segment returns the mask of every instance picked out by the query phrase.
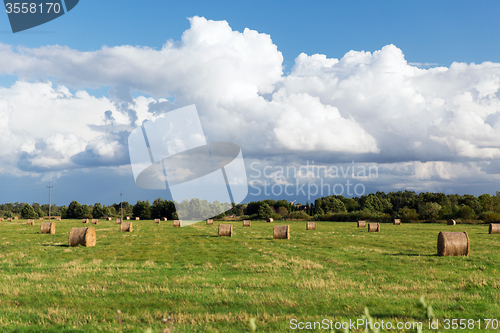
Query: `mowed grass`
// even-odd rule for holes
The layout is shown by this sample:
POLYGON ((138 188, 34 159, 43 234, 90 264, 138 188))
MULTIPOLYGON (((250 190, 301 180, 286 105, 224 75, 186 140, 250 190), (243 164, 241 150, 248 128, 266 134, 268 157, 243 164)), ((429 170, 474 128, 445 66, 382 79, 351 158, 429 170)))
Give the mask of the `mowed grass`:
POLYGON ((0 332, 143 332, 150 327, 154 333, 174 326, 173 332, 249 332, 249 318, 255 318, 258 332, 290 332, 290 321, 353 320, 360 318, 366 305, 375 319, 394 322, 419 321, 427 323, 424 311, 416 306, 422 294, 433 307, 437 318, 500 319, 500 235, 489 235, 487 225, 404 224, 399 226, 381 224, 381 233, 368 233, 366 228, 357 228, 355 223, 317 222, 317 230, 305 231, 305 222, 287 222, 291 229, 291 240, 272 240, 273 226, 284 222, 252 221, 251 227, 242 227, 242 222, 234 222, 234 237, 217 237, 217 220, 212 227, 201 223, 175 229, 171 222, 133 221, 133 233, 120 232, 114 221, 102 221, 97 225, 83 224, 75 219, 56 222, 56 235, 40 234, 40 221, 31 227, 23 221, 0 222, 0 332), (472 251, 469 257, 437 257, 437 236, 440 231, 468 231, 472 251), (94 247, 67 247, 70 228, 91 226, 96 229, 98 244, 94 247), (122 312, 120 325, 116 317, 117 309, 122 312), (163 318, 170 318, 165 325, 163 318))

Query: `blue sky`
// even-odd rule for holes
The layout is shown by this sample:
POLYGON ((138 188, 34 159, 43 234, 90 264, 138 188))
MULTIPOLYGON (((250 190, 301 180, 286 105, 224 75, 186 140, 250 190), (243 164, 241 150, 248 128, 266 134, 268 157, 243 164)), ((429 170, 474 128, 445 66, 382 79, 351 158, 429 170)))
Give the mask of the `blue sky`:
MULTIPOLYGON (((118 201, 120 190, 128 202, 169 196, 158 190, 143 190, 135 184, 128 162, 126 134, 146 119, 151 119, 154 104, 163 112, 189 104, 196 104, 208 136, 240 144, 245 160, 252 194, 267 183, 279 194, 270 197, 304 201, 321 195, 295 191, 291 197, 282 194, 283 187, 307 183, 321 185, 322 179, 332 187, 347 181, 362 184, 365 192, 405 190, 479 194, 496 192, 500 172, 498 168, 500 115, 500 52, 498 15, 500 4, 496 0, 473 3, 469 1, 358 1, 284 2, 184 1, 175 3, 162 1, 106 1, 82 0, 72 11, 55 20, 24 32, 12 34, 6 14, 0 16, 0 126, 4 134, 0 159, 0 181, 5 189, 0 195, 0 202, 46 202, 48 180, 54 184, 53 202, 66 206, 72 199, 91 204, 98 202, 109 204, 118 201), (282 168, 296 168, 313 163, 318 167, 337 169, 378 167, 376 177, 361 178, 314 176, 314 166, 302 175, 283 174, 282 168), (269 171, 266 177, 252 170, 256 167, 269 171), (104 117, 107 110, 112 110, 113 120, 104 117), (165 99, 175 102, 170 107, 165 99)), ((261 199, 266 195, 251 195, 245 201, 261 199)))

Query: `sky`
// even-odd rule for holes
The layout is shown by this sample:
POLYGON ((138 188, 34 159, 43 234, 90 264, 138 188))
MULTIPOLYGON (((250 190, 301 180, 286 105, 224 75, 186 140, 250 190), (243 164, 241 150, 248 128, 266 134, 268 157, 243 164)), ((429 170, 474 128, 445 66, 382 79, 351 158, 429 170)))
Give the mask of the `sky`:
POLYGON ((268 198, 304 201, 331 194, 358 196, 372 192, 408 190, 481 195, 485 193, 496 194, 500 177, 500 25, 498 18, 500 3, 496 1, 350 1, 284 2, 184 1, 180 2, 115 0, 81 0, 73 10, 46 24, 13 34, 6 13, 0 16, 0 185, 0 202, 47 203, 49 181, 52 186, 52 203, 68 205, 73 199, 86 204, 119 202, 121 191, 128 202, 172 197, 169 191, 144 189, 135 184, 128 148, 128 136, 134 129, 169 112, 194 103, 208 141, 232 142, 240 146, 245 163, 249 193, 244 202, 268 198))

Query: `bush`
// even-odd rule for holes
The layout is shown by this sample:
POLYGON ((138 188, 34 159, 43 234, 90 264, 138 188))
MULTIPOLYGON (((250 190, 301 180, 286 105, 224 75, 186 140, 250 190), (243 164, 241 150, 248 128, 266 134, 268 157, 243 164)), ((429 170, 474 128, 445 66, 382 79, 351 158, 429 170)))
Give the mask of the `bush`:
POLYGON ((494 212, 488 211, 480 214, 478 218, 483 221, 488 222, 496 222, 500 221, 500 214, 494 212))
POLYGON ((296 211, 298 212, 293 212, 288 215, 287 219, 302 220, 308 220, 311 218, 307 213, 300 211, 296 211))
POLYGON ((283 218, 281 214, 273 213, 271 216, 272 219, 273 217, 273 220, 283 220, 283 218))

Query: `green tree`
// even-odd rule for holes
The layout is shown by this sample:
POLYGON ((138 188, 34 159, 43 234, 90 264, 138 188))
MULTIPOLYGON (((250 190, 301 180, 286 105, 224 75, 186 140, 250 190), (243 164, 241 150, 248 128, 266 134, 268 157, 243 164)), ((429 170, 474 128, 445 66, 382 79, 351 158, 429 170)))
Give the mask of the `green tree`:
POLYGON ((404 207, 399 210, 399 214, 402 220, 406 222, 413 221, 417 221, 419 218, 419 216, 416 210, 408 207, 404 207))
POLYGON ((105 210, 101 204, 102 203, 95 203, 92 212, 92 217, 97 219, 102 218, 105 216, 105 210))
POLYGON ((68 207, 68 209, 66 213, 66 218, 77 219, 85 218, 90 217, 90 210, 88 206, 86 205, 82 205, 76 201, 72 201, 68 207))
POLYGON ((265 203, 260 206, 258 213, 260 219, 265 219, 270 218, 273 213, 273 212, 270 206, 266 203, 265 203))
POLYGON ((429 219, 433 221, 437 219, 439 217, 439 213, 441 209, 441 205, 435 202, 428 202, 426 203, 420 207, 419 211, 419 215, 423 218, 425 219, 429 219))
POLYGON ((28 204, 26 204, 23 208, 21 212, 21 216, 26 219, 32 219, 36 218, 38 214, 37 214, 32 206, 28 204))
POLYGON ((466 205, 463 204, 459 206, 458 216, 461 217, 459 218, 470 220, 475 218, 476 217, 476 213, 475 210, 470 207, 466 205))
POLYGON ((149 200, 145 201, 137 201, 137 202, 133 207, 133 215, 134 217, 138 217, 142 220, 146 220, 151 218, 150 205, 150 204, 149 200))

